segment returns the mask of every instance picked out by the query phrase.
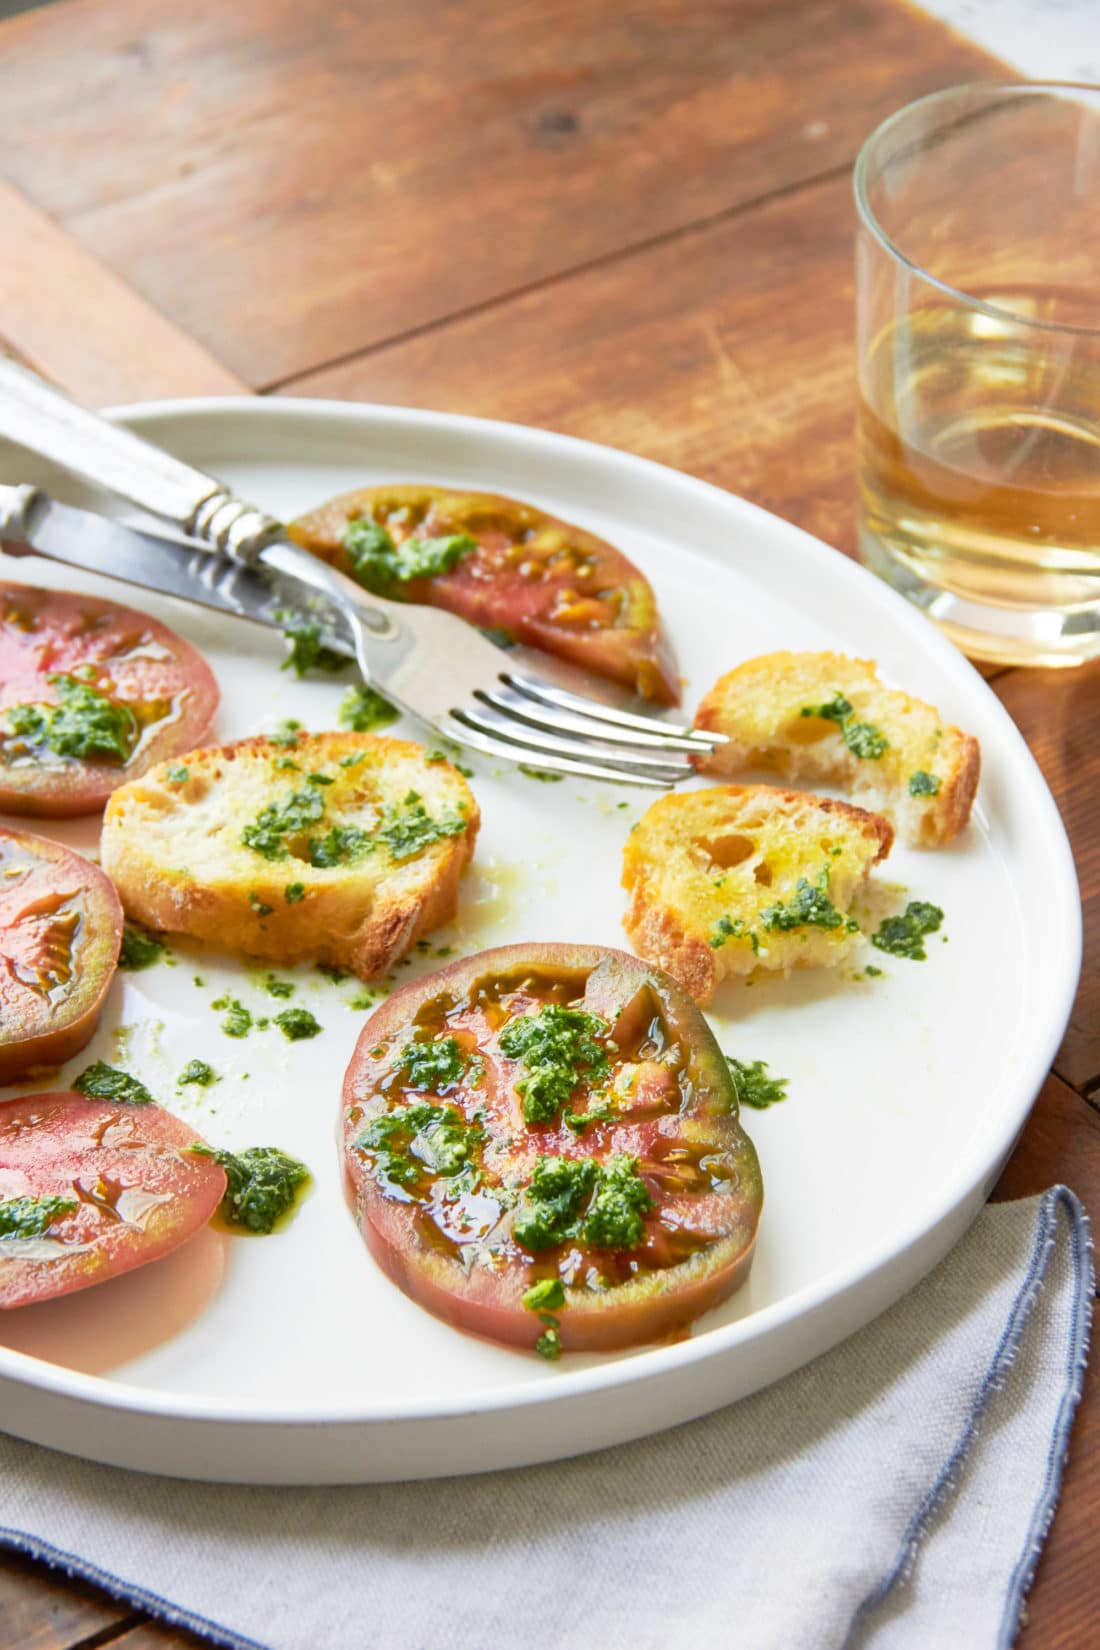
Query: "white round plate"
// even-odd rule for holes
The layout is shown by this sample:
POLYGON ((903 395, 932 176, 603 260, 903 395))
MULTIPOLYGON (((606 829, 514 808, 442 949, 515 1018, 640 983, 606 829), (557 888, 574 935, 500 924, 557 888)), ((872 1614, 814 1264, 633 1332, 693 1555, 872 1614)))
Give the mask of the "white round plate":
MULTIPOLYGON (((280 1008, 263 990, 264 969, 187 944, 173 945, 173 964, 118 975, 94 1043, 64 1070, 68 1079, 97 1057, 124 1065, 217 1145, 277 1144, 308 1162, 316 1182, 289 1227, 263 1240, 205 1232, 166 1261, 70 1298, 0 1315, 0 1416, 10 1432, 111 1464, 196 1478, 275 1483, 384 1481, 519 1465, 603 1447, 693 1418, 763 1386, 827 1349, 895 1300, 942 1257, 980 1208, 1055 1055, 1079 970, 1080 908, 1069 849, 1055 806, 1021 737, 978 673, 884 584, 794 527, 712 486, 631 456, 536 430, 424 412, 312 401, 240 400, 165 403, 123 409, 125 422, 285 518, 354 485, 391 480, 433 481, 518 495, 607 537, 652 579, 686 675, 686 709, 736 661, 776 648, 831 649, 877 659, 887 679, 929 700, 982 741, 983 773, 975 819, 955 846, 932 854, 896 848, 877 878, 879 914, 919 897, 943 906, 947 919, 921 964, 867 950, 854 967, 722 989, 710 1018, 724 1048, 790 1079, 787 1102, 743 1117, 761 1157, 767 1198, 750 1282, 683 1340, 615 1356, 568 1356, 556 1365, 452 1331, 399 1292, 370 1260, 343 1199, 335 1133, 341 1077, 365 1018, 357 980, 335 984, 307 968, 280 971, 326 1028, 323 1037, 290 1045, 275 1028, 230 1041, 210 1003, 228 988, 258 1014, 280 1008), (175 1077, 197 1055, 223 1075, 213 1089, 178 1089, 175 1077)), ((621 945, 620 849, 648 794, 571 781, 543 784, 473 758, 484 825, 456 924, 432 942, 466 952, 520 940, 579 940, 621 945)), ((310 729, 333 727, 344 684, 281 673, 282 640, 258 628, 45 564, 0 558, 0 577, 92 590, 147 609, 198 644, 223 687, 218 738, 234 739, 295 715, 310 729)), ((94 853, 97 821, 61 825, 57 837, 94 853)), ((3 479, 37 479, 9 449, 3 479)), ((433 955, 417 955, 400 980, 439 966, 433 955)))

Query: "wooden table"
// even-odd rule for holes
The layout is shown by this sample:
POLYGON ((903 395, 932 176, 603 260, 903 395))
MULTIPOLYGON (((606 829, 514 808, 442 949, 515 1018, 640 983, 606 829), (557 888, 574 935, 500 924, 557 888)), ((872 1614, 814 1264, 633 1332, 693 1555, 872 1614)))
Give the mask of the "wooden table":
MULTIPOLYGON (((68 1, 0 24, 0 97, 5 116, 0 335, 6 347, 93 404, 147 396, 255 391, 417 404, 541 424, 643 453, 717 482, 798 523, 850 554, 854 545, 851 165, 861 139, 882 116, 919 94, 969 79, 1006 77, 1002 67, 928 18, 889 0, 412 0, 305 7, 300 0, 68 1)), ((1061 673, 991 672, 992 685, 1028 739, 1058 800, 1077 854, 1087 924, 1084 973, 1070 1028, 998 1194, 1021 1196, 1063 1179, 1100 1215, 1100 1011, 1100 666, 1061 673)), ((1085 1645, 1100 1613, 1100 1570, 1090 1551, 1100 1500, 1100 1393, 1093 1373, 1078 1415, 1062 1500, 1032 1594, 1022 1650, 1085 1645)), ((28 1562, 0 1558, 0 1650, 146 1649, 194 1643, 28 1562)))

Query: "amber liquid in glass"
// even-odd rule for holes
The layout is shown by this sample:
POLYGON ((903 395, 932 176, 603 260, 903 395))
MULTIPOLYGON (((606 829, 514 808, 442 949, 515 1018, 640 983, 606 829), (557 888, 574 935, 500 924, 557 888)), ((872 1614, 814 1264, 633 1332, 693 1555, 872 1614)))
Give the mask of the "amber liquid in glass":
MULTIPOLYGON (((946 305, 916 310, 878 335, 864 364, 859 429, 863 528, 918 577, 964 599, 996 607, 1071 612, 1100 604, 1100 348, 1096 336, 1008 326, 985 312, 946 305)), ((1050 291, 1041 298, 1027 293, 986 294, 987 302, 1020 314, 1049 312, 1050 291)))

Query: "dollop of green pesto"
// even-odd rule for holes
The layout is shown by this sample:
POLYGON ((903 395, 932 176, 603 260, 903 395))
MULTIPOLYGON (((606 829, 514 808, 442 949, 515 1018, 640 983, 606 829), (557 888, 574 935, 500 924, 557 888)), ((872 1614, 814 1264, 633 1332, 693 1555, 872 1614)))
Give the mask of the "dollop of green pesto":
POLYGON ((289 652, 281 667, 284 671, 290 668, 299 679, 311 671, 316 670, 335 674, 345 669, 351 664, 351 659, 323 644, 321 628, 318 624, 291 613, 280 613, 275 615, 283 629, 284 637, 289 645, 289 652))
POLYGON ((183 1086, 192 1085, 204 1087, 210 1086, 221 1080, 212 1068, 206 1061, 196 1058, 189 1061, 177 1079, 177 1086, 183 1086))
POLYGON ((157 963, 166 953, 168 948, 161 938, 134 924, 127 923, 124 927, 118 962, 119 967, 132 971, 143 970, 157 963))
POLYGON ((639 1173, 636 1159, 619 1155, 600 1165, 592 1159, 544 1155, 539 1158, 513 1218, 513 1235, 518 1243, 535 1252, 577 1239, 598 1248, 627 1249, 637 1246, 644 1234, 644 1216, 655 1204, 639 1173))
POLYGON ((310 863, 316 868, 332 868, 355 863, 374 850, 375 844, 365 830, 353 825, 334 825, 324 837, 312 838, 308 844, 310 863))
POLYGON ((733 1056, 725 1055, 739 1104, 754 1109, 763 1109, 787 1099, 788 1079, 768 1076, 767 1062, 759 1061, 745 1063, 733 1056))
POLYGON ((454 1036, 431 1041, 412 1041, 403 1047, 396 1066, 406 1074, 407 1086, 417 1090, 437 1093, 460 1082, 467 1069, 467 1059, 454 1036))
POLYGON ((270 972, 265 975, 263 982, 263 988, 268 995, 282 999, 288 999, 295 994, 296 987, 294 982, 283 979, 270 972))
POLYGON ((939 777, 924 770, 918 770, 909 776, 908 785, 909 794, 914 797, 928 797, 937 795, 941 788, 941 781, 939 777))
POLYGON ((127 705, 112 700, 88 683, 70 675, 59 674, 48 677, 58 696, 56 705, 22 704, 11 706, 6 713, 6 733, 47 748, 57 755, 77 759, 94 759, 126 763, 137 744, 140 730, 133 712, 127 705))
POLYGON ((284 888, 284 898, 287 905, 299 902, 305 898, 306 892, 304 884, 300 882, 288 883, 284 888))
POLYGON ((459 835, 466 830, 468 823, 457 814, 447 813, 437 819, 430 817, 423 803, 415 793, 411 793, 401 806, 389 805, 384 812, 384 823, 377 834, 395 861, 402 862, 415 857, 427 847, 448 837, 459 835))
POLYGON ((254 822, 245 826, 241 836, 242 844, 271 861, 287 858, 288 852, 287 838, 301 834, 308 826, 321 820, 325 806, 323 792, 314 786, 290 794, 286 801, 266 804, 254 822))
POLYGON ((709 938, 708 942, 711 948, 720 949, 730 938, 739 938, 745 934, 745 924, 742 918, 731 919, 727 914, 723 914, 718 920, 714 931, 709 938))
POLYGON ((608 1076, 608 1052, 596 1039, 609 1033, 609 1024, 601 1017, 549 1003, 532 1015, 521 1015, 505 1024, 499 1036, 500 1049, 507 1057, 521 1061, 528 1074, 514 1085, 521 1099, 525 1123, 553 1122, 582 1080, 597 1082, 608 1076))
MULTIPOLYGON (((370 733, 388 725, 398 719, 400 712, 370 685, 360 684, 348 690, 338 707, 338 718, 340 726, 359 733, 370 733)), ((341 758, 342 765, 352 766, 352 761, 360 759, 359 753, 349 753, 350 758, 341 758)))
POLYGON ((90 1097, 107 1099, 134 1104, 148 1104, 153 1102, 153 1096, 142 1082, 127 1072, 109 1065, 102 1061, 97 1061, 80 1073, 72 1082, 72 1088, 90 1097))
POLYGON ((559 1361, 561 1354, 561 1346, 559 1330, 557 1324, 550 1324, 535 1342, 535 1349, 538 1354, 548 1361, 559 1361))
POLYGON ((306 1165, 280 1149, 272 1147, 252 1147, 238 1153, 213 1148, 197 1143, 188 1149, 194 1154, 214 1157, 226 1172, 227 1188, 221 1207, 227 1221, 258 1234, 270 1234, 278 1221, 292 1209, 311 1174, 306 1165))
POLYGON ((872 944, 881 950, 895 956, 912 960, 926 960, 924 937, 939 930, 945 916, 942 909, 928 902, 914 901, 908 903, 904 913, 884 920, 872 938, 872 944))
POLYGON ((803 717, 819 717, 836 723, 840 729, 845 745, 856 756, 865 759, 879 759, 888 747, 888 742, 879 729, 870 723, 856 721, 853 705, 838 691, 830 702, 822 705, 803 707, 800 713, 803 717))
POLYGON ((541 1279, 526 1290, 522 1296, 522 1303, 525 1308, 537 1312, 558 1310, 564 1306, 566 1300, 563 1282, 559 1277, 541 1279))
POLYGON ((44 1197, 24 1196, 0 1202, 0 1240, 43 1237, 54 1222, 77 1209, 77 1200, 50 1194, 44 1197))
POLYGON ((858 926, 853 919, 845 919, 829 898, 828 891, 829 875, 826 869, 818 877, 813 886, 805 877, 797 880, 793 897, 786 902, 780 901, 765 908, 760 915, 761 924, 767 931, 786 932, 802 927, 814 927, 826 930, 835 930, 843 926, 850 932, 857 932, 858 926))
POLYGON ((253 1026, 253 1017, 249 1009, 233 996, 225 994, 211 1001, 211 1007, 215 1010, 224 1012, 221 1028, 224 1034, 235 1039, 242 1039, 249 1034, 253 1026))
POLYGON ((454 534, 431 538, 410 537, 398 546, 386 528, 368 517, 362 517, 349 521, 342 538, 356 580, 373 593, 385 597, 401 593, 401 587, 416 579, 435 577, 450 571, 466 556, 477 549, 477 540, 466 534, 454 534))
POLYGON ((274 1017, 274 1022, 280 1029, 289 1041, 308 1040, 321 1034, 324 1029, 309 1010, 299 1007, 293 1007, 284 1010, 274 1017))
POLYGON ((417 1101, 393 1109, 375 1117, 354 1141, 354 1150, 373 1155, 376 1177, 404 1190, 415 1186, 425 1172, 450 1178, 476 1168, 477 1155, 486 1135, 479 1124, 469 1122, 456 1107, 417 1101))

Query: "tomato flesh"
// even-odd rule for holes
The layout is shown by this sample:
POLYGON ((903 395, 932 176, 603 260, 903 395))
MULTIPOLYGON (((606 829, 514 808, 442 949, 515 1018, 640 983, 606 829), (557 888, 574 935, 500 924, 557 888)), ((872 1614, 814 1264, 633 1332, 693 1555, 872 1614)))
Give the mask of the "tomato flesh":
POLYGON ((390 486, 361 489, 334 499, 291 524, 290 535, 309 550, 354 576, 354 567, 342 540, 350 522, 367 517, 387 529, 398 546, 412 535, 423 540, 468 534, 478 546, 448 571, 409 580, 396 594, 410 601, 439 606, 480 627, 498 631, 628 687, 643 698, 662 704, 679 704, 680 686, 670 645, 659 620, 653 588, 634 565, 608 542, 520 501, 492 494, 461 493, 431 486, 390 486))
POLYGON ((187 1124, 153 1103, 139 1106, 89 1099, 72 1092, 49 1092, 0 1103, 0 1205, 22 1199, 58 1198, 75 1207, 58 1215, 38 1236, 0 1236, 0 1308, 25 1306, 83 1289, 164 1256, 201 1228, 215 1211, 225 1192, 225 1173, 214 1158, 187 1150, 201 1139, 187 1124))
POLYGON ((522 1297, 540 1282, 565 1300, 550 1313, 560 1347, 600 1351, 676 1333, 730 1294, 748 1274, 763 1197, 756 1153, 740 1125, 727 1064, 698 1008, 669 977, 623 953, 592 947, 533 945, 501 948, 461 961, 394 994, 366 1023, 345 1080, 343 1102, 344 1159, 348 1188, 364 1238, 377 1261, 406 1292, 453 1325, 511 1345, 532 1347, 548 1320, 522 1297), (542 1121, 528 1121, 520 1088, 532 1070, 507 1052, 509 1028, 549 1007, 597 1018, 600 1067, 579 1078, 560 1107, 542 1121), (612 1166, 630 1164, 643 1210, 633 1240, 604 1243, 594 1236, 593 1204, 549 1241, 532 1242, 530 1214, 540 1164, 561 1159, 599 1184, 612 1166), (456 1050, 450 1070, 416 1081, 408 1047, 429 1055, 456 1050))
POLYGON ((33 835, 0 826, 0 1084, 57 1066, 83 1048, 93 1033, 117 963, 123 926, 123 913, 113 885, 100 869, 69 848, 33 835))
POLYGON ((51 818, 98 811, 114 789, 161 761, 197 746, 209 728, 220 697, 213 673, 197 650, 161 623, 141 613, 98 598, 9 583, 0 584, 0 810, 51 818), (85 681, 114 705, 124 706, 133 717, 134 743, 125 761, 77 757, 55 753, 43 742, 11 731, 5 713, 17 706, 50 707, 58 703, 58 688, 51 676, 85 681))

